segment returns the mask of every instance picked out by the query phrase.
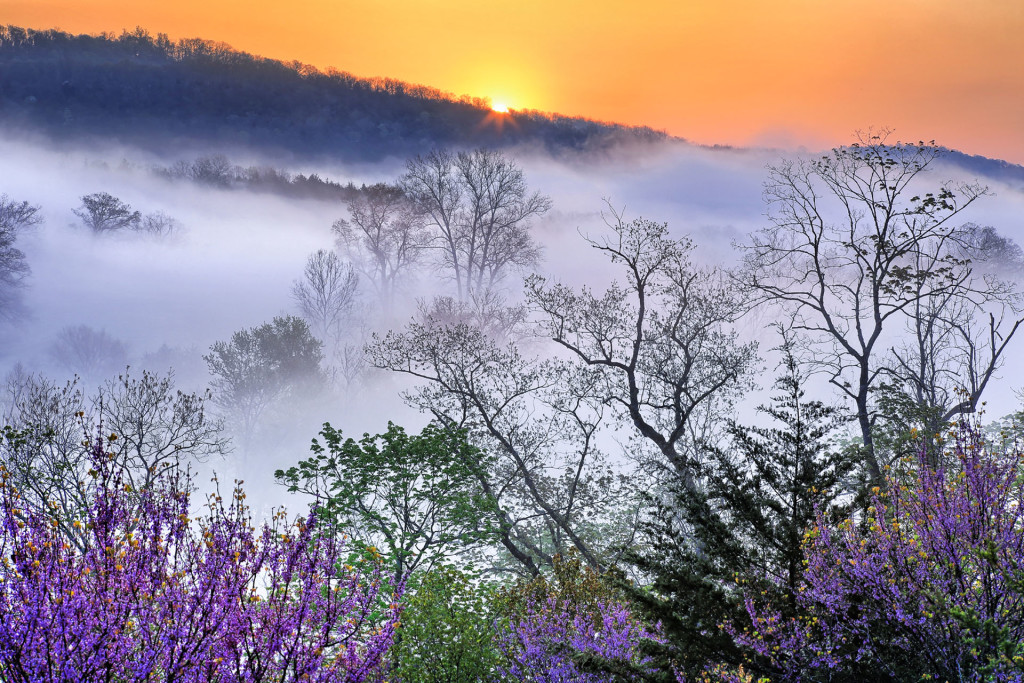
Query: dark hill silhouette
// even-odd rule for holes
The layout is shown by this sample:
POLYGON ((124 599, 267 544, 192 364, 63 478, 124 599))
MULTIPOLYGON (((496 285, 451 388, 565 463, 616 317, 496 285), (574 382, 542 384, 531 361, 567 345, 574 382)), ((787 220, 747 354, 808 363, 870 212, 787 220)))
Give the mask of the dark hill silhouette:
MULTIPOLYGON (((163 33, 155 36, 140 28, 119 34, 75 35, 57 30, 36 30, 0 25, 0 123, 10 131, 22 128, 43 133, 57 140, 114 140, 159 151, 249 149, 307 157, 328 157, 348 161, 374 161, 389 156, 404 158, 437 147, 487 147, 532 146, 554 153, 610 151, 623 144, 681 141, 659 131, 533 111, 516 111, 506 115, 493 114, 486 99, 460 96, 392 79, 365 79, 335 70, 324 71, 296 62, 286 63, 240 52, 223 43, 199 39, 170 40, 163 33)), ((1024 166, 950 150, 944 161, 973 173, 1024 189, 1024 166)), ((322 187, 322 179, 299 177, 288 192, 321 193, 348 192, 349 188, 322 187)), ((247 178, 246 185, 279 185, 278 179, 247 178)))
POLYGON ((197 39, 170 41, 164 33, 154 37, 143 29, 117 34, 74 35, 56 30, 35 30, 0 26, 0 123, 37 129, 59 139, 97 136, 134 144, 164 147, 169 139, 285 150, 304 156, 327 155, 348 160, 374 160, 390 155, 404 157, 436 147, 538 145, 552 152, 602 150, 623 142, 654 142, 668 139, 666 134, 647 129, 528 111, 499 116, 491 112, 488 101, 388 79, 364 79, 334 70, 323 71, 297 62, 285 63, 236 51, 226 44, 197 39))

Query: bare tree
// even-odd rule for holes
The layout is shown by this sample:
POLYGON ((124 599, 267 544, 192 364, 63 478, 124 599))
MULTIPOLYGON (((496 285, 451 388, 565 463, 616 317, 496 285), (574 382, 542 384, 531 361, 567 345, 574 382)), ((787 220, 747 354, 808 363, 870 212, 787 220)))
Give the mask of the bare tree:
POLYGON ((138 230, 142 221, 142 212, 132 210, 131 206, 106 192, 100 192, 80 197, 83 205, 72 211, 83 223, 87 227, 97 234, 127 229, 138 230))
POLYGON ((292 293, 304 320, 309 324, 311 332, 323 342, 327 373, 332 381, 344 388, 350 388, 358 382, 367 367, 363 350, 367 334, 357 302, 359 278, 351 264, 344 263, 334 251, 319 250, 308 257, 303 279, 294 282, 292 293))
POLYGON ((27 229, 41 222, 39 207, 31 205, 26 201, 16 202, 4 194, 0 196, 0 319, 10 319, 16 317, 20 309, 19 291, 30 271, 24 252, 14 246, 20 235, 27 229))
POLYGON ((308 323, 313 334, 326 343, 332 345, 337 345, 345 335, 344 329, 349 320, 355 306, 358 283, 358 278, 351 265, 344 263, 335 252, 320 249, 309 256, 304 271, 304 278, 293 283, 292 294, 302 316, 308 323))
POLYGON ((945 184, 930 192, 922 186, 925 172, 942 151, 932 143, 888 143, 888 131, 860 136, 857 143, 810 161, 787 161, 770 168, 765 190, 771 225, 755 234, 747 246, 742 281, 764 300, 784 304, 794 316, 794 327, 817 345, 811 360, 854 405, 863 441, 867 471, 874 482, 882 482, 881 468, 871 431, 877 417, 871 399, 880 384, 888 361, 886 330, 894 334, 902 321, 915 314, 915 306, 973 288, 971 264, 958 253, 968 242, 966 231, 952 222, 987 190, 975 184, 945 184))
POLYGON ((131 378, 127 372, 108 382, 92 397, 84 395, 75 379, 62 385, 41 376, 20 372, 7 377, 4 422, 12 427, 17 437, 0 446, 0 459, 14 478, 26 506, 57 505, 55 518, 65 535, 81 546, 88 542, 88 533, 74 522, 83 518, 90 496, 90 451, 84 440, 93 436, 94 426, 102 424, 114 462, 125 484, 137 489, 147 486, 161 469, 175 464, 198 462, 226 453, 228 444, 220 421, 209 417, 204 410, 209 394, 189 394, 176 390, 172 374, 162 377, 144 372, 141 378, 131 378))
POLYGON ((175 388, 173 372, 162 377, 145 370, 137 379, 126 371, 115 379, 107 380, 92 400, 94 411, 105 430, 117 435, 116 451, 124 469, 126 482, 137 488, 148 486, 162 469, 186 461, 203 462, 213 455, 222 455, 229 450, 222 420, 206 414, 206 406, 213 397, 209 390, 202 393, 185 393, 175 388))
POLYGON ((350 219, 335 221, 334 231, 352 259, 375 288, 380 300, 388 311, 394 304, 396 289, 401 280, 409 275, 409 271, 419 258, 421 248, 426 244, 427 236, 419 213, 400 187, 386 184, 376 184, 362 189, 357 196, 347 203, 350 219))
POLYGON ((625 284, 614 284, 600 297, 587 289, 576 290, 535 275, 527 279, 528 301, 541 314, 540 331, 567 350, 576 361, 578 373, 590 373, 592 398, 613 408, 620 420, 657 449, 665 466, 688 487, 695 487, 701 447, 731 400, 746 386, 756 355, 756 344, 740 343, 731 325, 744 311, 737 290, 719 270, 696 268, 688 259, 693 244, 687 239, 671 239, 666 224, 640 219, 627 222, 613 212, 608 238, 586 238, 587 244, 603 253, 624 272, 625 284))
POLYGON ((410 375, 426 383, 406 396, 408 402, 445 423, 467 428, 475 443, 494 456, 493 464, 478 471, 479 486, 492 500, 505 549, 530 573, 551 562, 553 554, 574 547, 591 566, 599 567, 615 557, 612 548, 629 546, 636 526, 621 523, 638 504, 633 495, 644 487, 616 477, 598 445, 602 429, 615 436, 635 435, 656 447, 660 468, 696 486, 696 451, 722 408, 741 389, 754 358, 754 344, 739 344, 729 325, 742 310, 733 290, 718 272, 693 268, 688 261, 689 241, 669 239, 665 225, 641 220, 629 223, 615 219, 610 240, 587 240, 625 270, 626 285, 614 285, 602 296, 552 284, 535 275, 526 281, 531 308, 540 315, 539 331, 569 352, 569 359, 538 360, 524 354, 525 344, 512 334, 521 323, 521 312, 501 316, 450 300, 436 302, 422 320, 376 341, 369 350, 375 366, 410 375))
POLYGON ((124 343, 102 330, 98 331, 86 325, 64 327, 57 335, 49 350, 49 355, 58 366, 70 375, 79 375, 89 381, 98 381, 116 374, 127 365, 127 348, 124 343))
POLYGON ((525 357, 514 344, 498 341, 466 322, 451 322, 428 315, 399 332, 392 332, 370 344, 369 353, 374 365, 420 379, 425 383, 405 396, 408 402, 446 425, 467 429, 472 440, 488 457, 473 468, 480 494, 486 499, 500 533, 499 542, 513 563, 497 569, 534 574, 552 563, 554 555, 575 547, 591 566, 602 566, 614 545, 629 542, 611 522, 631 488, 610 470, 594 439, 602 420, 603 406, 587 400, 586 377, 559 363, 525 357))
MULTIPOLYGON (((908 309, 907 340, 893 346, 889 363, 883 369, 889 382, 883 390, 889 392, 885 399, 896 408, 902 403, 905 416, 922 428, 929 439, 957 416, 975 412, 978 408, 985 388, 1002 363, 1007 346, 1024 321, 1022 299, 1013 281, 999 279, 995 272, 1003 271, 1019 257, 1019 248, 1011 241, 1000 238, 990 229, 980 234, 968 225, 965 246, 957 250, 970 257, 975 273, 959 288, 929 292, 921 292, 908 309), (979 275, 978 268, 989 270, 987 274, 979 275)), ((928 285, 919 279, 913 286, 919 291, 928 285)))
POLYGON ((165 237, 173 234, 181 229, 180 223, 172 217, 161 211, 158 211, 153 213, 143 216, 137 228, 141 231, 159 237, 165 237))
POLYGON ((442 263, 455 282, 458 299, 466 299, 474 292, 482 293, 498 284, 512 270, 533 267, 539 259, 540 249, 529 233, 531 219, 545 214, 552 204, 549 198, 537 192, 530 193, 522 171, 513 161, 492 150, 481 149, 471 152, 452 153, 439 150, 410 160, 400 183, 428 218, 435 233, 435 244, 442 254, 442 263))
POLYGON ((420 301, 419 314, 422 319, 428 319, 451 326, 463 324, 480 331, 490 339, 505 342, 515 339, 524 333, 527 314, 525 305, 511 305, 504 296, 492 289, 480 294, 473 293, 467 300, 461 300, 448 296, 439 296, 427 301, 420 301))

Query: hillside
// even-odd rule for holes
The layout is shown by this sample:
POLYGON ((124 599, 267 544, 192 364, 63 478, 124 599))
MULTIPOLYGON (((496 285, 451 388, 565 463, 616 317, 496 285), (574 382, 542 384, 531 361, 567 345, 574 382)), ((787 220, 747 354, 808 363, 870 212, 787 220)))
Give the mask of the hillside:
POLYGON ((163 146, 170 140, 204 141, 352 160, 375 160, 391 155, 403 157, 439 146, 510 146, 524 143, 543 147, 550 152, 600 150, 625 142, 652 142, 668 139, 662 132, 523 110, 497 116, 486 101, 388 79, 363 79, 335 70, 324 72, 307 65, 260 58, 212 41, 190 39, 171 42, 163 33, 154 37, 144 30, 94 36, 0 26, 0 124, 28 127, 62 139, 95 136, 143 146, 163 146))

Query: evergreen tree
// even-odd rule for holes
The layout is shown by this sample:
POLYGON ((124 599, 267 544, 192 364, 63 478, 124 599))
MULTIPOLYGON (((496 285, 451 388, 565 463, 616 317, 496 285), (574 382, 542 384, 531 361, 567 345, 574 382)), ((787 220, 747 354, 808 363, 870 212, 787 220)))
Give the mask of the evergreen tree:
POLYGON ((696 492, 679 487, 653 505, 653 514, 643 530, 649 545, 628 555, 634 567, 652 580, 646 587, 625 587, 650 623, 662 622, 664 643, 650 643, 660 671, 647 680, 672 681, 676 670, 693 677, 714 664, 738 665, 748 658, 730 634, 742 631, 748 618, 743 607, 743 592, 765 591, 787 616, 796 609, 795 597, 803 569, 802 534, 814 523, 817 510, 829 516, 841 513, 842 485, 855 466, 854 457, 829 446, 828 437, 841 422, 834 408, 803 398, 806 379, 795 357, 793 343, 783 329, 782 369, 771 404, 757 409, 774 420, 774 427, 750 427, 733 421, 728 424, 729 447, 715 448, 701 469, 702 487, 696 492))

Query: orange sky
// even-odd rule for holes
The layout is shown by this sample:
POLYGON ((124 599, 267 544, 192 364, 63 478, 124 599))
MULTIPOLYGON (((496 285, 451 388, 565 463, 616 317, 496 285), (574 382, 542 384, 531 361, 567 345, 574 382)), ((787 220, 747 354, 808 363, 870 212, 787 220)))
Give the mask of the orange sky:
POLYGON ((889 125, 902 140, 929 139, 970 152, 1024 164, 1024 0, 662 0, 634 3, 617 0, 362 0, 174 0, 0 0, 0 22, 36 28, 58 27, 71 32, 118 31, 138 25, 172 36, 212 38, 263 56, 333 67, 361 76, 389 76, 454 92, 491 97, 508 105, 650 126, 702 143, 829 146, 849 142, 853 129, 889 125))

